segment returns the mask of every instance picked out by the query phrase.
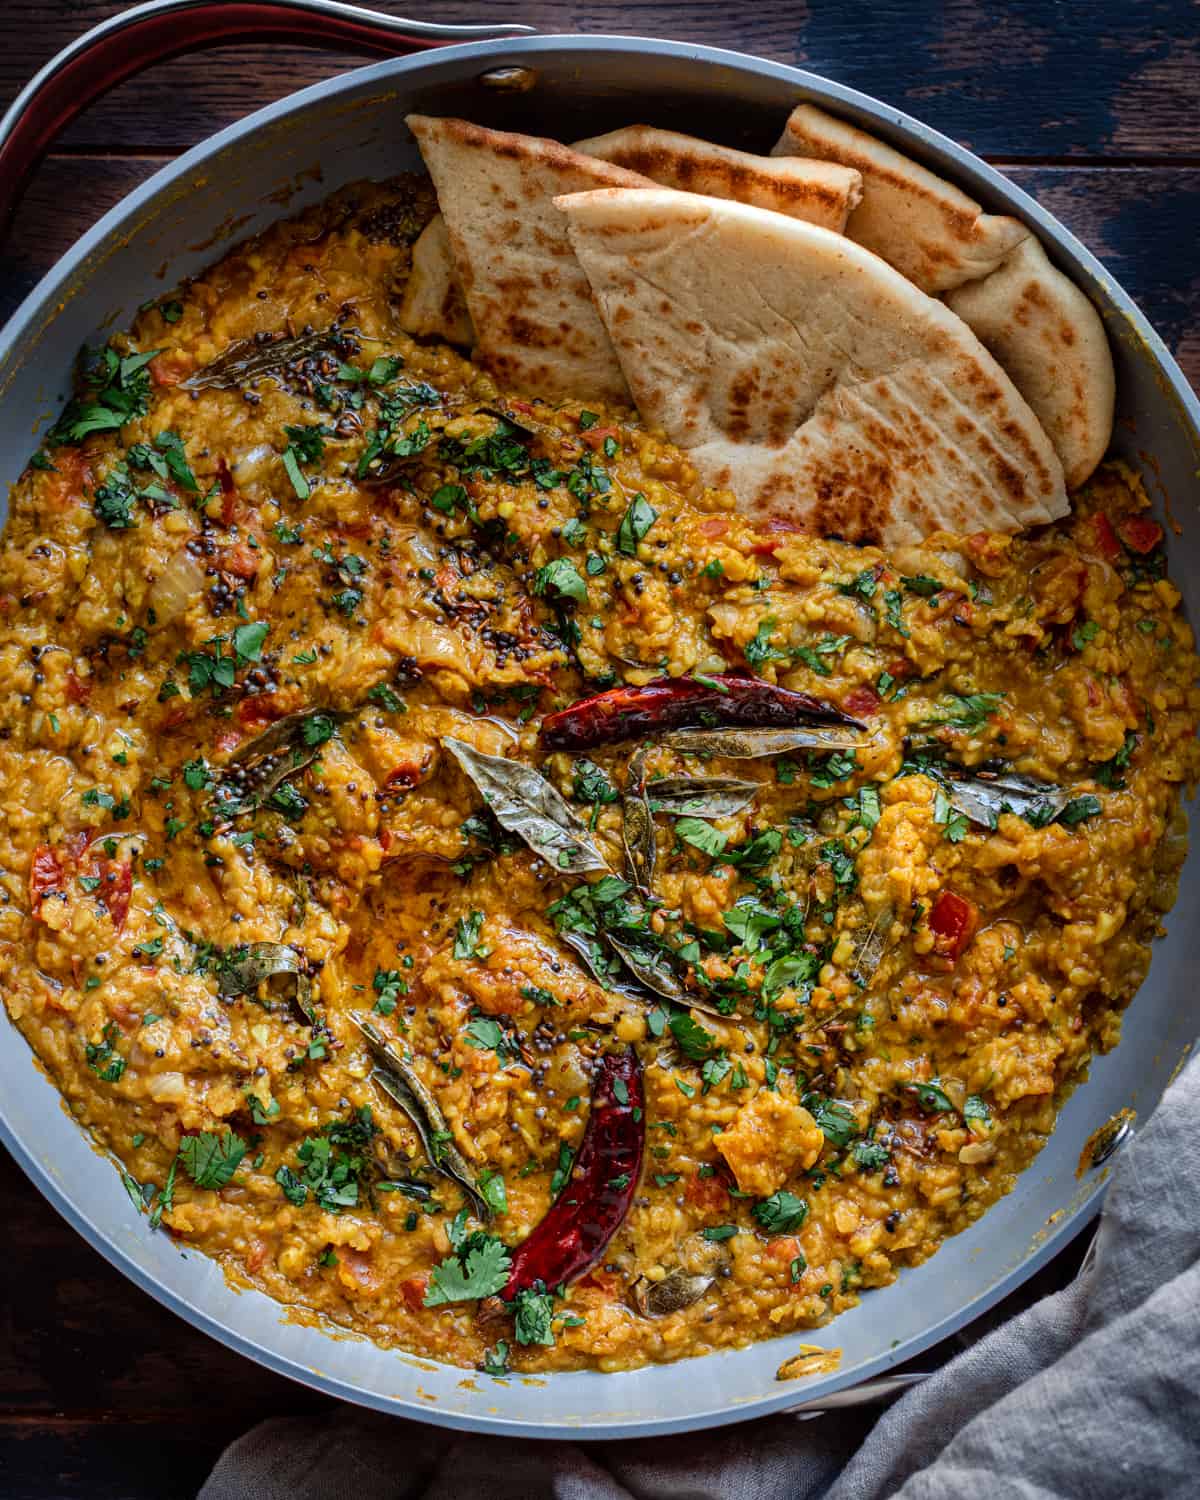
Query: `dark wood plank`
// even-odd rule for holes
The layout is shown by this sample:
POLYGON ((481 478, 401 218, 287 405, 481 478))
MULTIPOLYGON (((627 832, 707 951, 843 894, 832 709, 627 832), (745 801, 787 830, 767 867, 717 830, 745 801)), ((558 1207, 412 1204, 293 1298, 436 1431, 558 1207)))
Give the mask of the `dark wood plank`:
MULTIPOLYGON (((168 1413, 206 1412, 219 1390, 221 1411, 268 1414, 320 1404, 323 1399, 229 1351, 170 1312, 115 1270, 60 1218, 20 1172, 7 1153, 0 1151, 0 1200, 5 1208, 6 1246, 0 1346, 0 1421, 26 1422, 49 1413, 114 1415, 130 1422, 168 1413)), ((10 1495, 1 1481, 0 1494, 10 1495)))
MULTIPOLYGON (((1095 0, 1067 5, 1050 0, 908 0, 761 0, 753 6, 730 5, 727 0, 659 0, 637 6, 566 0, 424 0, 375 0, 381 8, 451 22, 524 21, 545 32, 630 33, 723 46, 806 67, 894 103, 987 155, 1011 158, 1107 157, 1200 158, 1200 28, 1192 0, 1095 0)), ((62 145, 93 150, 180 149, 286 92, 357 65, 354 59, 301 49, 236 48, 164 64, 88 111, 65 135, 62 145)), ((0 11, 0 106, 63 43, 121 7, 117 0, 10 0, 0 11)))
MULTIPOLYGON (((1193 384, 1200 388, 1200 265, 1191 249, 1200 225, 1200 167, 1070 167, 1012 166, 1004 169, 1074 231, 1102 260, 1139 303, 1182 362, 1193 384), (1172 233, 1156 233, 1163 206, 1170 206, 1172 233)), ((29 187, 9 239, 0 284, 0 319, 6 317, 39 277, 101 213, 163 162, 159 156, 81 158, 57 154, 44 163, 29 187)))
POLYGON ((67 1418, 43 1417, 17 1422, 0 1419, 0 1493, 8 1500, 192 1500, 224 1447, 255 1421, 251 1405, 239 1410, 225 1404, 216 1385, 190 1415, 172 1414, 133 1420, 86 1414, 67 1418))

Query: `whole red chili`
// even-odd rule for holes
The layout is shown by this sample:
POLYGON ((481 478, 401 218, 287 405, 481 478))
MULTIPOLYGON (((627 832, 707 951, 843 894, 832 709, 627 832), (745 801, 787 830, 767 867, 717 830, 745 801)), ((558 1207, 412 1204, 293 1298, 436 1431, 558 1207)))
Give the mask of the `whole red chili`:
POLYGON ((702 677, 661 678, 643 686, 623 685, 589 697, 544 719, 540 736, 548 749, 580 751, 670 729, 734 727, 753 728, 785 728, 804 724, 833 723, 862 727, 858 722, 832 705, 805 693, 788 690, 753 677, 724 674, 702 677))
POLYGON ((571 1175, 546 1215, 527 1238, 512 1252, 510 1276, 501 1296, 510 1300, 539 1281, 551 1289, 580 1276, 597 1261, 623 1221, 637 1188, 642 1162, 645 1128, 641 1066, 634 1048, 606 1055, 600 1060, 594 1079, 589 1118, 571 1175))

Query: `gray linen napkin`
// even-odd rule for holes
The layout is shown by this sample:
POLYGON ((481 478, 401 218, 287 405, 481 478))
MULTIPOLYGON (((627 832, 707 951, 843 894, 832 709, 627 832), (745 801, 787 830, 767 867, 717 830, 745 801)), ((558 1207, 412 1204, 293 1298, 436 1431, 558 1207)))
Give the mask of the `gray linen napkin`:
POLYGON ((995 1329, 878 1417, 874 1411, 848 1410, 804 1422, 788 1415, 707 1433, 610 1444, 545 1443, 465 1436, 343 1407, 324 1420, 276 1420, 261 1424, 225 1450, 198 1500, 438 1500, 481 1495, 490 1500, 630 1500, 752 1500, 773 1495, 805 1500, 964 1500, 965 1496, 991 1500, 1133 1500, 1200 1495, 1200 1061, 1197 1057, 1169 1089, 1156 1113, 1120 1159, 1109 1191, 1091 1264, 1074 1283, 995 1329))

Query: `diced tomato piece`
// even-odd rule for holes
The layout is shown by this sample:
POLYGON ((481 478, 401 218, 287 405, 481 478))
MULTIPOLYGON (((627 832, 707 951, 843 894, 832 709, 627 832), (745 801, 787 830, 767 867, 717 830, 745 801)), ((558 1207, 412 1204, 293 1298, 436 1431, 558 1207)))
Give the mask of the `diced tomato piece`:
POLYGON ((68 701, 74 704, 86 704, 90 699, 92 688, 91 678, 81 678, 72 670, 68 670, 65 679, 65 690, 68 701))
POLYGON ((696 1206, 706 1212, 724 1210, 729 1202, 729 1191, 727 1185, 719 1176, 701 1177, 697 1174, 690 1178, 685 1186, 684 1195, 687 1202, 696 1206))
POLYGON ((751 545, 749 549, 752 555, 761 556, 774 554, 790 537, 802 532, 802 528, 796 523, 786 518, 772 518, 766 524, 766 535, 759 536, 751 545))
POLYGON ((601 449, 606 439, 619 437, 616 427, 608 427, 597 427, 583 431, 580 435, 584 443, 595 451, 601 449))
POLYGON ((1110 563, 1120 555, 1120 543, 1107 516, 1099 512, 1091 518, 1093 541, 1097 551, 1110 563))
POLYGON ((223 572, 245 580, 251 580, 256 576, 261 564, 260 555, 246 544, 240 542, 234 545, 221 549, 219 556, 219 568, 223 572))
POLYGON ((242 736, 237 730, 227 730, 218 734, 214 742, 214 749, 221 754, 230 754, 241 742, 242 736))
POLYGON ((1156 522, 1144 516, 1135 515, 1124 518, 1119 524, 1118 533, 1125 546, 1132 551, 1142 555, 1148 554, 1160 545, 1164 535, 1163 528, 1156 522))
POLYGON ((86 491, 93 484, 94 474, 89 462, 81 451, 58 447, 53 454, 54 469, 42 471, 39 476, 41 485, 39 499, 51 508, 61 510, 72 504, 86 504, 86 491))
POLYGON ((191 373, 193 363, 191 357, 181 351, 176 350, 166 355, 159 355, 150 361, 148 367, 153 382, 158 386, 171 387, 177 385, 191 373))
POLYGON ((252 1242, 243 1262, 245 1268, 250 1274, 254 1274, 260 1270, 265 1263, 271 1252, 271 1248, 267 1240, 257 1239, 252 1242))
POLYGON ((730 526, 730 519, 725 516, 715 515, 706 517, 698 523, 697 530, 703 535, 709 537, 717 537, 725 535, 728 531, 730 526))
POLYGON ((765 1253, 768 1259, 786 1264, 790 1263, 801 1250, 801 1242, 796 1236, 788 1235, 780 1235, 772 1238, 765 1247, 765 1253))
POLYGON ((38 845, 34 851, 30 867, 29 889, 32 914, 36 917, 39 913, 42 900, 47 895, 62 889, 64 881, 64 870, 60 856, 56 850, 46 845, 38 845))
POLYGON ((429 1280, 428 1274, 422 1273, 405 1279, 399 1283, 399 1289, 406 1306, 414 1312, 420 1311, 423 1306, 429 1280))
POLYGON ((935 950, 939 955, 956 961, 971 939, 978 925, 979 913, 974 903, 947 888, 939 893, 930 912, 929 924, 937 939, 935 950))
POLYGON ((882 701, 877 693, 869 686, 857 686, 847 695, 842 704, 844 712, 858 718, 872 717, 881 707, 882 701))
POLYGON ((242 698, 235 709, 235 717, 240 725, 247 728, 270 724, 283 716, 286 710, 277 703, 272 694, 258 694, 242 698))
POLYGON ((106 859, 100 862, 101 883, 97 890, 98 897, 106 908, 116 931, 121 932, 127 917, 131 899, 132 871, 131 862, 106 859))
POLYGON ((523 414, 532 416, 534 413, 534 408, 530 403, 520 399, 512 398, 509 403, 512 409, 522 412, 523 414))

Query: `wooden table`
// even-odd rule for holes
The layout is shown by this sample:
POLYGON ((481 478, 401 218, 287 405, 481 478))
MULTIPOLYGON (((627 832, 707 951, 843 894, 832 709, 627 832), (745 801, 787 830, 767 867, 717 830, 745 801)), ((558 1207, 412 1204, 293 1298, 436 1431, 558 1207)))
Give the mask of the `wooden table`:
MULTIPOLYGON (((741 7, 724 0, 671 0, 647 5, 493 0, 487 6, 427 0, 412 13, 450 21, 521 20, 547 31, 635 33, 729 47, 812 69, 905 108, 996 163, 1081 236, 1136 298, 1176 353, 1194 384, 1200 380, 1200 8, 1191 0, 974 0, 763 0, 741 7)), ((7 1500, 165 1500, 192 1496, 220 1446, 264 1415, 320 1409, 324 1400, 252 1365, 194 1331, 119 1276, 60 1220, 5 1157, 0 1157, 0 1187, 6 1243, 0 1348, 0 1494, 7 1500)), ((357 64, 354 59, 295 49, 236 49, 168 63, 93 107, 66 132, 28 190, 0 262, 0 319, 97 216, 172 155, 272 99, 357 64)), ((0 109, 44 60, 72 37, 122 7, 107 0, 9 0, 0 11, 0 109)), ((1078 1252, 1049 1273, 1052 1283, 1072 1274, 1078 1252)))

